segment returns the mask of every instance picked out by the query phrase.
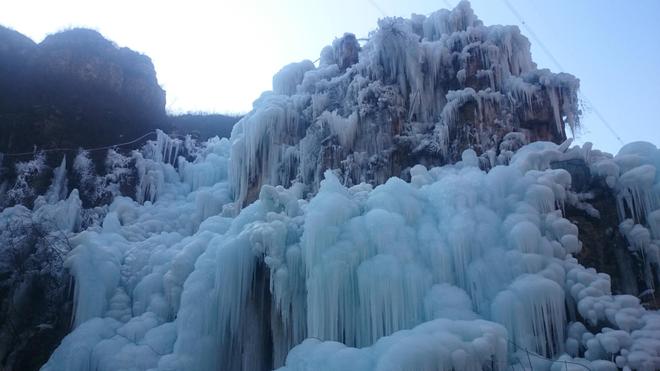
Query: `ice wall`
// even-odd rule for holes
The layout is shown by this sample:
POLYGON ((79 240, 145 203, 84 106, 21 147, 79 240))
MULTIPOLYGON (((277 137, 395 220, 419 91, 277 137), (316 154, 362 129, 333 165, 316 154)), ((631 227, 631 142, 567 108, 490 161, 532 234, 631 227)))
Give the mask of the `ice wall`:
MULTIPOLYGON (((479 168, 480 160, 473 150, 464 151, 458 164, 428 169, 420 165, 412 168, 409 182, 394 177, 376 188, 365 183, 347 188, 333 171, 327 171, 315 197, 303 201, 304 186, 298 183, 290 188, 263 186, 257 201, 241 210, 236 218, 226 174, 229 165, 230 143, 211 141, 196 160, 179 166, 179 180, 167 181, 155 201, 141 204, 126 198, 115 198, 101 224, 73 237, 75 247, 66 262, 76 279, 75 330, 67 336, 43 370, 265 370, 280 367, 284 370, 422 370, 535 368, 550 369, 567 366, 607 370, 625 366, 646 371, 658 368, 660 315, 643 307, 634 295, 612 295, 609 276, 584 267, 572 256, 581 250, 578 227, 562 216, 564 206, 577 202, 568 171, 550 168, 552 162, 578 158, 607 173, 625 204, 626 186, 650 187, 644 175, 633 183, 626 174, 637 167, 653 164, 660 151, 645 144, 633 144, 614 157, 584 148, 538 141, 512 152, 506 165, 496 165, 487 172, 479 168), (200 179, 212 167, 219 176, 196 188, 187 179, 200 179), (614 172, 612 163, 633 168, 614 172)), ((656 234, 640 232, 642 228, 657 229, 653 221, 631 234, 631 245, 643 248, 649 259, 657 259, 656 234)), ((647 215, 656 215, 650 203, 647 215)))
POLYGON ((567 74, 554 74, 547 70, 538 70, 532 60, 527 39, 514 26, 485 26, 474 14, 468 2, 463 1, 453 10, 441 10, 428 16, 414 15, 409 19, 384 18, 364 45, 360 46, 354 35, 348 33, 323 50, 318 67, 308 61, 287 65, 273 79, 273 91, 264 93, 254 104, 254 109, 235 126, 232 135, 232 189, 239 204, 246 204, 256 199, 261 186, 265 184, 287 186, 296 181, 306 185, 307 191, 316 192, 325 169, 338 169, 341 182, 349 186, 363 182, 382 185, 390 176, 409 177, 409 169, 417 164, 435 166, 458 161, 463 150, 471 148, 485 159, 499 155, 502 141, 508 132, 523 132, 529 140, 545 140, 560 143, 566 138, 566 123, 572 131, 578 124, 577 79, 567 74))

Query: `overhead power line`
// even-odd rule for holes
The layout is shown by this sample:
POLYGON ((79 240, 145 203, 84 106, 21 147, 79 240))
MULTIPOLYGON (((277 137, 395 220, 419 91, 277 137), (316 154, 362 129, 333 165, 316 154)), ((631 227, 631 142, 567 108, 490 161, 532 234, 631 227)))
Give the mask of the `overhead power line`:
MULTIPOLYGON (((502 1, 523 26, 526 31, 547 56, 560 72, 564 72, 565 71, 563 67, 541 40, 530 26, 525 21, 521 15, 511 3, 507 0, 502 0, 502 1)), ((607 120, 600 112, 591 100, 590 100, 583 91, 581 94, 584 100, 600 121, 618 141, 622 146, 624 143, 621 138, 607 120)))
POLYGON ((623 141, 617 133, 605 118, 596 107, 588 97, 582 93, 582 97, 585 102, 586 102, 588 106, 600 120, 606 127, 610 132, 618 141, 621 145, 625 144, 623 141))
POLYGON ((560 72, 564 72, 564 68, 549 50, 536 34, 530 26, 526 23, 524 19, 508 0, 502 0, 508 8, 523 26, 529 35, 533 38, 535 42, 544 52, 551 60, 555 65, 560 72))
POLYGON ((376 0, 368 0, 368 1, 376 10, 380 12, 383 17, 388 17, 388 16, 384 11, 375 1, 376 0))
POLYGON ((51 152, 62 152, 83 150, 84 151, 91 152, 121 147, 133 144, 153 134, 156 134, 156 131, 151 131, 139 137, 128 142, 121 143, 115 144, 99 147, 87 148, 88 149, 80 148, 55 148, 45 149, 37 151, 17 153, 0 153, 1 154, 6 157, 16 157, 21 156, 32 155, 38 152, 50 153, 51 152))

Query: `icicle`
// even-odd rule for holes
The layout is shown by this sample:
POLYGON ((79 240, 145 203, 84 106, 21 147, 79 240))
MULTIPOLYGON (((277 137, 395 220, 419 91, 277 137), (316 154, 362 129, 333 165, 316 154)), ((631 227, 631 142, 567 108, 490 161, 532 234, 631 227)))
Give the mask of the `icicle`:
POLYGON ((547 357, 555 356, 563 351, 563 342, 565 318, 564 292, 558 284, 550 280, 534 275, 528 275, 516 280, 509 288, 498 295, 493 302, 492 307, 493 317, 507 328, 514 344, 518 347, 530 350, 547 357))
POLYGON ((67 184, 68 184, 67 177, 66 160, 66 156, 63 156, 60 166, 56 167, 53 171, 53 177, 50 185, 45 197, 48 203, 55 203, 60 200, 65 199, 68 193, 67 184))

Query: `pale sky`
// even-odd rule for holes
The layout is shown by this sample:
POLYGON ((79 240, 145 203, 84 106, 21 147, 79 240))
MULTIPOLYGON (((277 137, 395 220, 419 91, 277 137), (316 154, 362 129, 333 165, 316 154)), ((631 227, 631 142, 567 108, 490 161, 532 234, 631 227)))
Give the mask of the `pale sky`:
MULTIPOLYGON (((243 113, 250 110, 253 102, 263 91, 271 89, 272 75, 286 64, 305 59, 316 60, 322 48, 347 31, 364 38, 383 15, 408 17, 412 13, 424 14, 456 4, 457 0, 344 0, 322 1, 298 0, 221 0, 211 1, 125 0, 107 1, 73 0, 44 1, 28 0, 0 0, 0 24, 14 29, 39 42, 48 34, 67 28, 81 26, 95 29, 114 42, 150 56, 155 65, 159 81, 167 92, 167 107, 170 112, 203 111, 225 113, 243 113)), ((660 17, 660 0, 617 1, 613 0, 471 0, 472 7, 485 24, 506 24, 519 25, 532 44, 533 58, 539 66, 558 72, 557 61, 562 68, 581 79, 581 92, 596 108, 624 142, 647 140, 660 146, 660 130, 656 110, 660 104, 660 46, 658 24, 660 17), (549 53, 530 34, 530 28, 549 53)), ((615 153, 621 145, 591 109, 587 109, 583 117, 584 129, 577 142, 593 141, 596 148, 615 153)))

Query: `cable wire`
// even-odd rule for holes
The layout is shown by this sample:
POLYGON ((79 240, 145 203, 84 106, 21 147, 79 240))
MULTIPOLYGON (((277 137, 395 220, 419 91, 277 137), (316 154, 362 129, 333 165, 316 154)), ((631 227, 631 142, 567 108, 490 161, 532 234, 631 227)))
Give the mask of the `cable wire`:
MULTIPOLYGON (((508 0, 501 0, 511 12, 515 16, 535 42, 550 59, 551 61, 560 72, 564 72, 565 70, 559 61, 554 56, 537 35, 531 27, 527 24, 522 16, 508 0)), ((625 145, 622 139, 589 98, 582 92, 581 94, 584 100, 590 107, 600 121, 618 141, 621 145, 625 145)))
POLYGON ((386 13, 383 10, 375 1, 376 0, 367 0, 373 7, 381 13, 383 17, 388 17, 386 13))
POLYGON ((3 156, 8 157, 16 157, 21 156, 32 155, 38 152, 42 152, 46 153, 55 152, 76 151, 82 149, 80 150, 91 152, 121 147, 128 145, 133 144, 149 136, 156 133, 155 129, 137 138, 130 141, 121 143, 103 146, 99 147, 87 148, 55 148, 45 149, 38 151, 27 152, 17 153, 2 153, 3 156))

